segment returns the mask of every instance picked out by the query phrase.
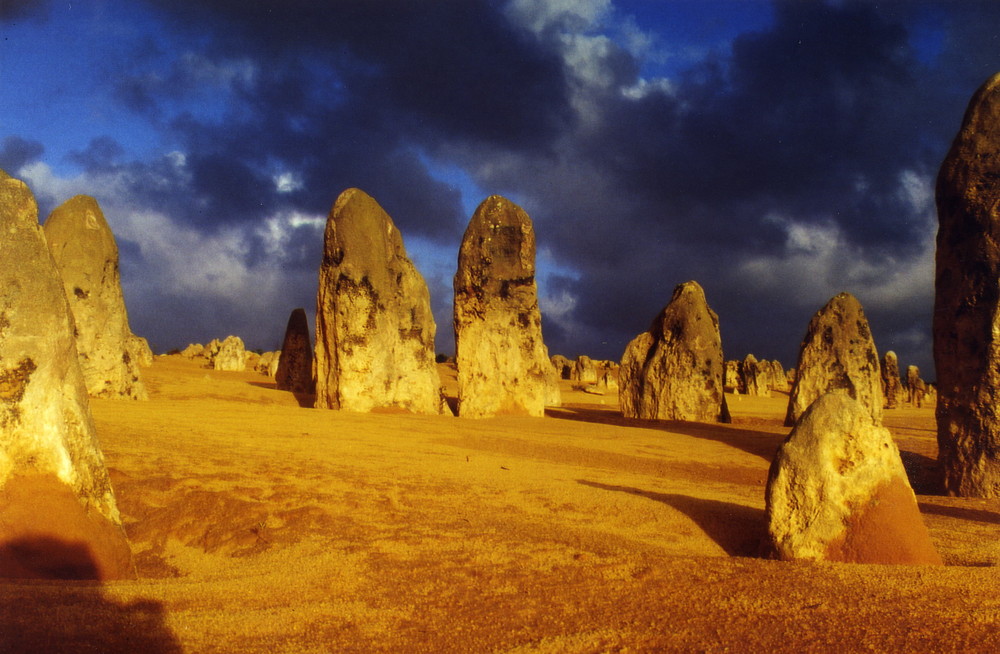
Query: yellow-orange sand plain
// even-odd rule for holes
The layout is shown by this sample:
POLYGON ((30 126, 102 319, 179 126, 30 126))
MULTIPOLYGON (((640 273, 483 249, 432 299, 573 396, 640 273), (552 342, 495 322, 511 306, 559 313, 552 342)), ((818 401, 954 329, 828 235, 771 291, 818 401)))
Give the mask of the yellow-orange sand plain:
MULTIPOLYGON (((144 652, 322 652, 1000 651, 1000 502, 933 496, 934 422, 930 408, 887 411, 886 423, 896 436, 932 537, 948 566, 944 568, 776 562, 760 558, 764 519, 764 485, 770 458, 788 430, 781 426, 787 398, 729 398, 735 424, 645 423, 621 419, 615 398, 584 394, 563 383, 565 406, 543 418, 456 419, 387 412, 367 415, 302 408, 294 395, 275 390, 271 380, 253 373, 217 372, 175 356, 159 358, 147 373, 150 402, 93 400, 93 412, 137 562, 139 579, 101 584, 81 582, 0 582, 0 652, 43 651, 144 652)), ((454 391, 454 372, 441 368, 448 388, 454 391)))

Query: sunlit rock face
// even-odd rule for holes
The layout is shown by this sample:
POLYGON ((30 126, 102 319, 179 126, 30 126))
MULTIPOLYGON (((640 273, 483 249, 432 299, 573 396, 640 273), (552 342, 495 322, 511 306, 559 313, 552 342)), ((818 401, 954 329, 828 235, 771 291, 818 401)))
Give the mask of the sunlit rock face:
POLYGON ((768 396, 770 388, 770 364, 765 361, 758 362, 756 358, 753 354, 748 354, 740 364, 741 387, 748 396, 768 396))
POLYGON ((308 320, 304 309, 298 307, 290 315, 283 341, 282 352, 275 376, 277 389, 290 391, 296 393, 309 394, 315 391, 312 369, 313 363, 313 354, 310 339, 308 320))
POLYGON ((583 383, 596 383, 598 380, 598 368, 594 361, 588 356, 584 355, 580 355, 575 362, 571 378, 575 381, 583 383))
POLYGON ((900 375, 897 355, 892 351, 888 351, 883 357, 881 367, 881 374, 885 409, 893 409, 900 408, 904 401, 905 397, 900 375))
POLYGON ((477 418, 505 414, 543 416, 545 407, 560 404, 558 380, 543 341, 535 275, 535 234, 531 220, 523 209, 505 198, 494 194, 484 200, 475 211, 465 232, 460 248, 454 286, 455 293, 454 312, 459 416, 477 418))
POLYGON ((927 391, 927 385, 921 377, 919 367, 910 364, 907 368, 907 387, 908 401, 912 407, 922 407, 924 402, 927 391))
POLYGON ((811 320, 801 346, 795 382, 790 395, 785 425, 792 426, 812 403, 828 391, 841 390, 867 407, 874 420, 881 422, 883 407, 881 372, 877 351, 862 306, 854 296, 848 293, 840 293, 829 301, 811 320))
POLYGON ((571 379, 573 374, 575 363, 562 355, 555 355, 551 357, 551 362, 558 378, 567 380, 571 379))
POLYGON ((889 431, 872 418, 870 409, 841 391, 824 394, 808 408, 778 451, 770 469, 766 490, 766 511, 770 540, 776 554, 783 560, 821 560, 860 563, 941 565, 942 561, 934 548, 922 519, 897 448, 889 431))
POLYGON ((1000 407, 996 400, 1000 392, 1000 222, 997 206, 1000 201, 1000 73, 988 80, 972 97, 959 131, 939 171, 936 192, 939 227, 937 237, 935 294, 933 326, 935 368, 938 391, 937 410, 939 458, 946 492, 961 496, 1000 497, 1000 407))
POLYGON ((769 387, 773 390, 784 391, 788 391, 788 383, 785 370, 780 361, 776 360, 764 363, 768 364, 770 368, 770 374, 769 387))
MULTIPOLYGON (((317 301, 315 364, 316 382, 316 407, 364 412, 379 408, 399 408, 422 414, 441 414, 445 406, 435 362, 434 343, 436 329, 426 283, 407 256, 401 235, 391 219, 375 200, 359 189, 348 189, 338 197, 327 219, 317 301)), ((279 362, 290 356, 283 348, 279 362)))
POLYGON ((89 394, 96 397, 146 399, 147 395, 141 377, 139 362, 134 360, 128 346, 128 340, 132 336, 120 283, 118 248, 113 235, 96 200, 90 196, 78 195, 56 208, 45 221, 44 230, 49 249, 60 273, 75 323, 77 343, 81 365, 89 394))
POLYGON ((0 171, 0 577, 101 578, 126 577, 132 575, 131 556, 95 430, 73 331, 74 325, 63 283, 37 221, 37 207, 28 186, 0 171))
POLYGON ((724 364, 718 318, 708 306, 703 289, 693 280, 676 287, 670 302, 654 320, 650 330, 639 335, 628 344, 622 358, 619 374, 619 398, 623 416, 631 418, 712 422, 729 420, 723 389, 723 374, 724 364))
POLYGON ((132 361, 136 362, 143 367, 148 367, 152 365, 154 361, 154 355, 146 338, 131 334, 126 338, 126 348, 132 361))
POLYGON ((212 365, 215 370, 241 372, 246 370, 246 352, 244 343, 240 337, 233 335, 229 335, 220 344, 216 353, 212 360, 212 365))

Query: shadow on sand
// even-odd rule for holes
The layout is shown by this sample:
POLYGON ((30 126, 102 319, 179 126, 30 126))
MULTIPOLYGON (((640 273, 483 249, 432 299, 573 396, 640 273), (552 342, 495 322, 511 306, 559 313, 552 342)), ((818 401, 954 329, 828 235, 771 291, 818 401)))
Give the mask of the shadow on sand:
POLYGON ((578 484, 602 490, 632 494, 663 503, 683 513, 693 520, 703 532, 723 549, 729 556, 765 558, 768 554, 765 511, 727 502, 691 497, 686 495, 657 493, 624 486, 611 485, 585 480, 577 480, 578 484))
MULTIPOLYGON (((313 393, 302 393, 292 392, 301 408, 313 408, 315 405, 315 401, 316 395, 313 393)), ((249 385, 270 390, 279 390, 275 382, 247 382, 249 385)))
POLYGON ((936 459, 924 455, 900 449, 900 457, 914 493, 920 495, 939 496, 944 495, 939 467, 936 459))
POLYGON ((647 420, 625 418, 618 410, 573 406, 546 408, 546 417, 557 419, 571 420, 599 424, 664 431, 719 442, 736 448, 769 462, 773 459, 778 447, 788 435, 784 432, 776 434, 765 431, 752 430, 722 423, 703 423, 683 421, 647 420))
POLYGON ((149 600, 120 603, 104 596, 100 581, 94 581, 98 574, 97 565, 86 545, 70 543, 51 538, 22 538, 0 544, 0 654, 66 652, 181 654, 182 648, 164 621, 165 611, 161 603, 149 600))
POLYGON ((991 512, 986 510, 961 507, 942 506, 919 501, 918 505, 921 513, 937 515, 963 520, 994 524, 1000 525, 1000 513, 991 512))

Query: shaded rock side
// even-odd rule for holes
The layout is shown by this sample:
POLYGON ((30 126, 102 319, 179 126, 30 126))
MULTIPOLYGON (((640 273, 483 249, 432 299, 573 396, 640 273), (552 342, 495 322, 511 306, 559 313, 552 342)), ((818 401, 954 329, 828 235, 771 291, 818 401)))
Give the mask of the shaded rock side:
MULTIPOLYGON (((407 256, 401 235, 389 216, 375 200, 359 189, 347 189, 338 197, 327 219, 317 301, 315 364, 316 384, 316 407, 364 412, 381 407, 396 407, 423 414, 442 414, 445 405, 435 362, 434 342, 436 330, 426 283, 407 256)), ((279 362, 290 355, 283 350, 279 362)))
POLYGON ((558 378, 568 380, 572 378, 575 363, 562 355, 553 355, 550 360, 558 378))
POLYGON ((246 353, 245 346, 241 338, 234 335, 229 335, 220 344, 217 352, 212 360, 212 367, 216 370, 241 372, 246 370, 246 353))
POLYGON ((560 405, 558 381, 543 340, 535 277, 535 236, 531 220, 523 209, 501 196, 493 195, 484 200, 475 211, 464 234, 458 257, 458 268, 454 281, 454 320, 458 382, 458 415, 465 417, 486 417, 502 414, 523 414, 542 417, 546 406, 560 405))
POLYGON ((939 462, 942 468, 945 491, 961 496, 1000 497, 1000 407, 994 399, 1000 395, 1000 258, 1000 219, 996 210, 1000 199, 1000 73, 990 78, 972 97, 959 131, 938 172, 936 198, 939 226, 937 236, 933 347, 938 390, 937 411, 939 462))
POLYGON ((284 355, 280 357, 275 376, 276 387, 281 390, 290 391, 294 393, 309 394, 313 393, 315 389, 312 370, 313 362, 313 354, 307 317, 304 308, 298 308, 292 311, 288 321, 281 351, 284 355))
POLYGON ((78 195, 59 206, 47 218, 44 225, 45 237, 60 274, 75 322, 77 345, 82 369, 89 394, 96 397, 146 399, 147 395, 142 381, 139 363, 130 353, 128 339, 132 337, 120 281, 118 249, 114 237, 96 200, 90 196, 78 195))
POLYGON ((884 404, 885 409, 896 409, 901 407, 905 398, 905 392, 902 385, 898 363, 897 355, 892 351, 888 351, 883 357, 881 365, 881 374, 884 404))
POLYGON ((133 576, 130 550, 121 526, 119 513, 95 430, 73 332, 74 324, 64 286, 37 221, 37 207, 28 186, 0 171, 0 553, 0 577, 96 578, 103 579, 133 576), (47 543, 77 542, 76 552, 87 550, 86 558, 48 547, 47 543))
POLYGON ((795 381, 790 396, 785 422, 785 426, 793 426, 811 403, 829 391, 842 390, 868 408, 874 420, 881 422, 883 407, 881 373, 877 351, 862 306, 854 296, 848 293, 840 293, 829 301, 811 320, 801 345, 795 381))
POLYGON ((631 418, 712 422, 729 420, 723 389, 723 359, 718 317, 708 306, 703 289, 693 280, 676 287, 670 302, 654 320, 650 330, 639 335, 628 344, 622 357, 619 373, 619 399, 623 416, 631 418))
POLYGON ((809 407, 789 436, 780 447, 770 468, 766 491, 766 511, 770 541, 778 557, 784 560, 820 560, 860 563, 941 565, 942 561, 934 548, 920 514, 897 448, 889 432, 872 418, 869 409, 842 391, 824 394, 809 407))

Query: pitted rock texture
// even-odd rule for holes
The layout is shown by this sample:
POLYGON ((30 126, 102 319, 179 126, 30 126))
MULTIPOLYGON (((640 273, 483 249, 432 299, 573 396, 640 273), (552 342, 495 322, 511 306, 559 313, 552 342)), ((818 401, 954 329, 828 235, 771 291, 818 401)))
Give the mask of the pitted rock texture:
POLYGON ((221 343, 212 361, 213 369, 223 371, 234 371, 241 372, 246 370, 246 352, 244 343, 240 337, 233 335, 229 335, 221 343))
POLYGON ((75 322, 77 347, 89 395, 97 397, 147 399, 138 362, 131 356, 128 340, 132 336, 120 282, 118 249, 114 237, 96 200, 90 196, 78 195, 56 208, 45 221, 44 230, 47 243, 60 274, 75 322))
MULTIPOLYGON (((316 383, 316 407, 364 412, 383 407, 399 408, 422 414, 443 414, 445 405, 435 361, 434 342, 436 330, 426 283, 407 256, 401 235, 391 219, 376 201, 359 189, 347 189, 337 198, 326 223, 323 260, 320 269, 317 301, 315 365, 316 383)), ((290 355, 283 350, 278 363, 290 355)))
POLYGON ((280 358, 275 377, 276 385, 278 389, 304 394, 311 394, 316 390, 313 378, 313 354, 307 317, 304 308, 297 308, 291 314, 288 321, 281 351, 284 355, 280 358))
POLYGON ((712 422, 730 420, 723 390, 723 370, 724 366, 718 317, 708 306, 703 289, 693 280, 676 287, 670 302, 654 320, 650 330, 639 335, 628 344, 622 357, 618 380, 620 405, 624 416, 631 418, 712 422))
POLYGON ((131 556, 90 411, 86 386, 73 333, 74 324, 64 286, 37 221, 37 206, 28 186, 0 171, 0 552, 0 577, 39 577, 112 578, 132 576, 131 556), (67 551, 41 547, 48 542, 76 542, 89 549, 89 556, 82 566, 66 559, 67 551))
POLYGON ((502 414, 544 415, 545 407, 560 404, 558 380, 543 341, 535 275, 535 235, 531 220, 523 209, 503 197, 494 195, 483 201, 476 210, 465 232, 458 257, 458 268, 454 281, 455 298, 454 307, 459 415, 465 417, 487 417, 502 414))
POLYGON ((906 396, 901 381, 897 355, 892 351, 888 351, 883 357, 881 365, 881 374, 884 402, 885 409, 896 409, 902 406, 906 396))
POLYGON ((130 333, 126 341, 126 347, 131 359, 143 367, 148 367, 152 365, 154 361, 154 356, 147 339, 130 333))
POLYGON ((1000 405, 994 400, 1000 393, 1000 262, 1000 219, 996 210, 1000 199, 1000 72, 989 79, 972 97, 959 131, 938 173, 936 195, 939 226, 937 235, 935 297, 933 325, 934 355, 938 390, 937 411, 939 462, 942 468, 944 488, 948 493, 963 496, 1000 497, 1000 405))
POLYGON ((829 301, 811 320, 801 345, 795 382, 790 395, 785 424, 792 427, 809 406, 822 395, 830 391, 841 389, 868 408, 874 420, 881 422, 883 407, 881 373, 878 355, 862 306, 854 296, 848 293, 840 293, 829 301))
POLYGON ((869 409, 841 390, 823 395, 810 406, 780 448, 770 468, 766 491, 766 511, 770 541, 779 558, 786 560, 821 560, 860 563, 941 565, 942 561, 934 548, 922 519, 897 448, 889 431, 872 418, 869 409))

